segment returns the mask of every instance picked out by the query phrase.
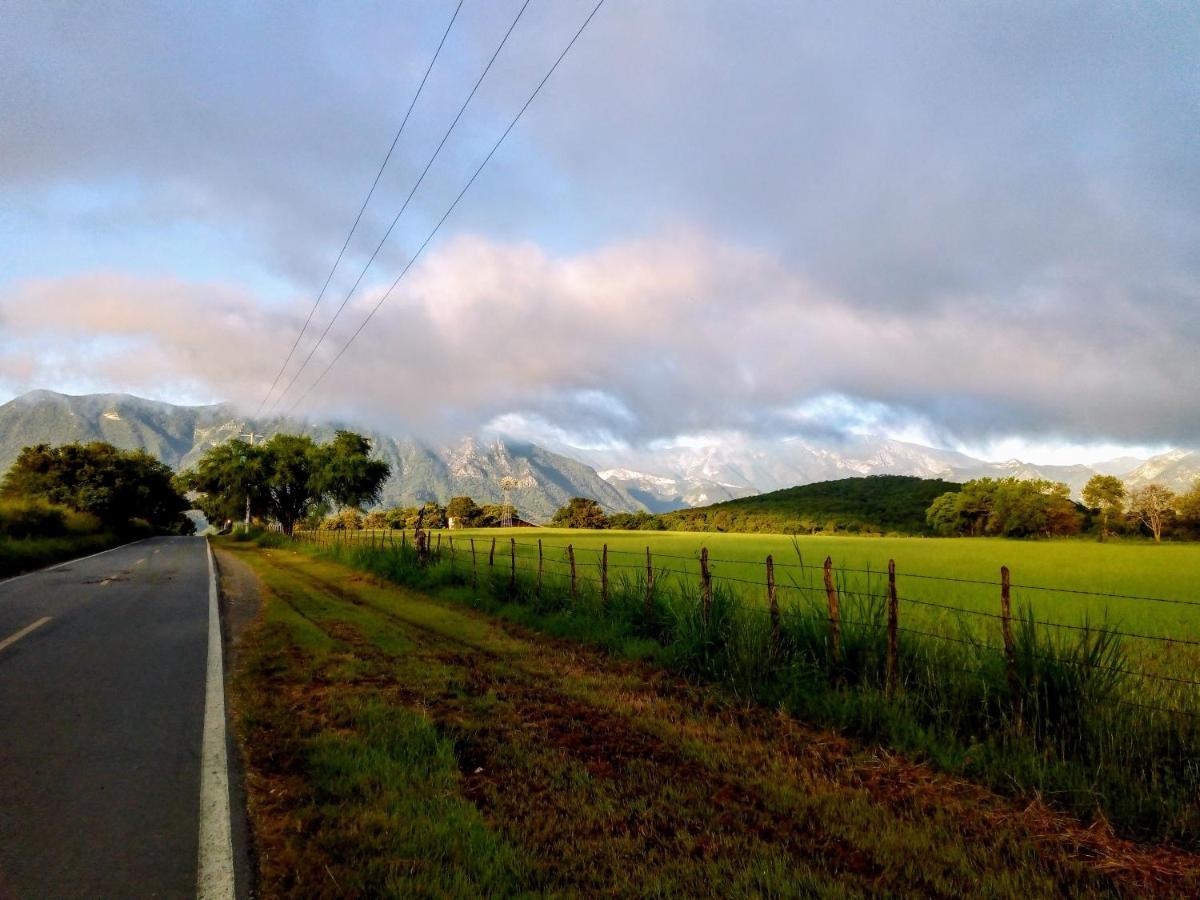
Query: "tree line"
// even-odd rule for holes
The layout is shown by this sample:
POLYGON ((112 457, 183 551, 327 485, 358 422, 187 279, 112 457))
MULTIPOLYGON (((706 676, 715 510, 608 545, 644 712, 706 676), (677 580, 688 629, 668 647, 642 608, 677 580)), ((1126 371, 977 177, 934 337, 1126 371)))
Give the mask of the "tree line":
POLYGON ((1116 476, 1094 475, 1082 489, 1082 504, 1072 501, 1066 484, 1037 479, 983 478, 965 483, 959 491, 946 493, 937 498, 926 512, 929 525, 937 534, 961 536, 1042 537, 1073 535, 1091 529, 1103 540, 1115 534, 1145 534, 1157 541, 1170 534, 1186 537, 1200 537, 1200 479, 1186 492, 1178 494, 1161 485, 1151 484, 1131 490, 1116 476))

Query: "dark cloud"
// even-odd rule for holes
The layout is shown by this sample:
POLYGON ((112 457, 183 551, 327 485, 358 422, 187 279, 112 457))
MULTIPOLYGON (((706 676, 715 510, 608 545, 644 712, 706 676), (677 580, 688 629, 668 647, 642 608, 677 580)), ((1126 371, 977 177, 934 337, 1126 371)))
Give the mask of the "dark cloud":
MULTIPOLYGON (((1200 10, 1186 5, 630 3, 611 0, 434 247, 432 253, 313 400, 432 428, 467 428, 514 411, 584 433, 642 439, 719 427, 773 434, 806 399, 838 395, 879 409, 882 424, 915 423, 951 441, 1017 433, 1094 440, 1200 442, 1195 350, 1200 322, 1200 10), (424 371, 429 390, 405 392, 424 371)), ((255 259, 294 286, 294 307, 282 311, 234 289, 265 338, 219 328, 146 328, 142 339, 177 350, 191 335, 256 352, 216 373, 199 369, 189 376, 218 394, 253 395, 268 383, 325 273, 452 6, 99 4, 12 4, 0 40, 0 187, 23 221, 46 228, 46 195, 56 189, 114 191, 124 199, 58 228, 120 231, 153 247, 153 230, 184 221, 229 230, 229 253, 255 259)), ((394 273, 591 4, 533 2, 526 21, 379 267, 380 280, 394 273)), ((364 230, 358 258, 398 203, 518 4, 469 4, 364 230)), ((124 294, 108 285, 105 302, 154 304, 154 285, 139 281, 124 294)), ((33 288, 10 284, 0 316, 13 309, 33 288)), ((47 281, 45 303, 80 304, 47 281)), ((167 293, 204 297, 205 286, 175 284, 167 293)), ((55 328, 27 325, 50 352, 55 328)), ((124 363, 111 377, 142 378, 124 363)))

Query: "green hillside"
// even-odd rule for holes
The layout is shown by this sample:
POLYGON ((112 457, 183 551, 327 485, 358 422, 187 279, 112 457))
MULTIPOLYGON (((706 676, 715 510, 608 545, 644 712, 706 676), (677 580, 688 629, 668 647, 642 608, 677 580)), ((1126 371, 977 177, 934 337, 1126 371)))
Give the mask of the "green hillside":
POLYGON ((795 533, 823 531, 923 534, 928 532, 924 514, 933 500, 944 493, 959 490, 962 485, 944 480, 894 475, 875 475, 814 483, 692 509, 675 511, 658 517, 670 530, 795 533))

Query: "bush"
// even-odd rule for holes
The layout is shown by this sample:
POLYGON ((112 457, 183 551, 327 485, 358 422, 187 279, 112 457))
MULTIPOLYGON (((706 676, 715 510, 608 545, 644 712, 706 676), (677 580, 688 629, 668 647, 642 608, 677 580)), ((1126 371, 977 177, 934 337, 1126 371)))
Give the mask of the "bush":
POLYGON ((0 537, 18 539, 63 537, 73 535, 93 534, 100 531, 100 522, 96 516, 86 513, 80 513, 63 506, 36 499, 0 501, 0 537))

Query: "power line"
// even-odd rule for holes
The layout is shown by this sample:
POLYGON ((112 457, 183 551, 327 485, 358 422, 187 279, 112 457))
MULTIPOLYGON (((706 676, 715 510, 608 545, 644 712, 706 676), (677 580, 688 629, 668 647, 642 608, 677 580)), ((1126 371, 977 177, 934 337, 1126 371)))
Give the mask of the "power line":
POLYGON ((301 403, 324 378, 370 322, 420 256, 454 210, 544 86, 603 5, 606 0, 599 0, 587 17, 505 130, 479 165, 465 185, 394 281, 355 331, 325 368, 288 409, 288 415, 301 403))
POLYGON ((332 267, 302 327, 267 392, 260 403, 255 415, 259 415, 274 391, 307 330, 353 237, 385 169, 388 164, 409 119, 460 11, 464 0, 459 1, 428 65, 383 161, 379 168, 332 267))
POLYGON ((292 388, 300 375, 308 365, 356 291, 382 248, 399 221, 469 105, 532 0, 525 0, 469 93, 419 176, 409 192, 403 204, 357 277, 354 283, 302 363, 272 406, 277 406, 292 388))

